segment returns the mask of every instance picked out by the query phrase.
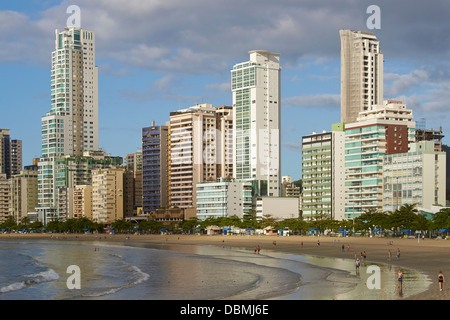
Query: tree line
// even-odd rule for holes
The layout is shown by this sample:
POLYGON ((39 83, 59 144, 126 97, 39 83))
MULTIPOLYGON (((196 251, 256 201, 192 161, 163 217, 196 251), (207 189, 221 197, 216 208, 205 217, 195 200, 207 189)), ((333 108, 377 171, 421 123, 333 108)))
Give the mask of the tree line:
MULTIPOLYGON (((302 234, 307 234, 308 230, 316 229, 320 232, 327 230, 336 232, 340 229, 345 229, 350 232, 367 233, 377 229, 382 229, 398 235, 405 229, 426 232, 450 228, 450 208, 446 208, 437 213, 429 220, 419 213, 414 205, 406 204, 393 212, 381 212, 370 210, 353 219, 343 220, 324 219, 307 221, 300 218, 292 218, 279 221, 267 215, 261 219, 257 219, 254 213, 242 218, 236 216, 212 218, 201 220, 194 218, 182 221, 177 224, 173 224, 168 228, 172 231, 194 232, 199 229, 205 229, 209 226, 262 229, 270 227, 275 230, 286 229, 302 234)), ((80 233, 89 231, 102 233, 106 231, 106 225, 92 221, 85 217, 74 219, 68 219, 64 221, 49 221, 45 227, 41 222, 30 223, 27 218, 22 219, 21 223, 17 224, 11 216, 6 221, 0 224, 0 230, 19 230, 23 229, 39 231, 62 232, 80 233)), ((162 223, 151 220, 145 220, 135 223, 121 219, 112 223, 110 228, 114 228, 116 232, 146 232, 155 233, 160 232, 165 227, 162 223)))

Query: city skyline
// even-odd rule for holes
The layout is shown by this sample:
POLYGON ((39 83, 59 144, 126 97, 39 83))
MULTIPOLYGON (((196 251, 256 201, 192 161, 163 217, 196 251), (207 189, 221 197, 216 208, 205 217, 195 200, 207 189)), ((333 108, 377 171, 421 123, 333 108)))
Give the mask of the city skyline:
POLYGON ((295 180, 301 177, 301 137, 320 130, 331 130, 330 124, 340 122, 340 29, 366 30, 374 33, 381 43, 385 61, 384 70, 384 99, 400 99, 413 111, 416 120, 426 116, 428 129, 443 126, 444 132, 448 131, 446 105, 447 89, 450 85, 449 51, 443 40, 446 21, 442 20, 449 5, 442 1, 434 1, 432 6, 409 1, 407 5, 381 3, 381 30, 367 30, 366 21, 369 16, 365 11, 371 3, 363 1, 356 6, 344 1, 338 6, 329 0, 316 5, 307 1, 296 3, 285 1, 263 4, 274 14, 266 16, 263 9, 250 6, 251 2, 238 2, 245 13, 253 13, 246 20, 236 11, 238 3, 230 2, 228 7, 219 2, 207 5, 203 1, 187 4, 176 2, 164 5, 157 2, 150 2, 139 7, 137 2, 98 2, 94 4, 87 1, 34 1, 25 5, 5 0, 0 6, 0 20, 3 24, 0 57, 0 72, 9 76, 2 79, 3 97, 1 127, 10 129, 12 136, 23 141, 23 165, 31 164, 32 160, 41 156, 41 118, 50 108, 51 54, 55 29, 63 29, 69 16, 65 10, 73 3, 81 8, 81 27, 95 31, 98 43, 96 57, 99 68, 99 146, 109 153, 122 156, 134 152, 141 145, 141 128, 150 126, 153 120, 160 126, 169 120, 169 113, 199 103, 209 103, 215 106, 232 104, 230 69, 233 65, 245 60, 249 50, 269 50, 280 54, 281 76, 281 175, 291 175, 295 180), (177 19, 169 20, 153 30, 148 19, 162 13, 177 19), (13 116, 19 108, 28 116, 19 118, 13 116), (129 117, 123 117, 124 110, 129 110, 129 117), (192 16, 198 18, 199 22, 192 23, 192 16), (330 22, 322 27, 323 18, 330 22), (211 28, 201 27, 207 23, 211 28), (20 91, 27 87, 26 93, 20 91))

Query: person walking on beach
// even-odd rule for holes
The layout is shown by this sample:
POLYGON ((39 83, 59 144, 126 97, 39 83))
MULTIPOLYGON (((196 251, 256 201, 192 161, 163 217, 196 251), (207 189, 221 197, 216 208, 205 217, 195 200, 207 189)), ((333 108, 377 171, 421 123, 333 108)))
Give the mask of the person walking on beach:
POLYGON ((438 275, 438 279, 439 287, 440 291, 443 291, 443 282, 445 281, 444 276, 441 270, 438 275))
POLYGON ((366 261, 367 255, 365 250, 363 253, 363 260, 365 265, 366 265, 366 261))
POLYGON ((396 256, 398 260, 400 257, 400 251, 398 247, 397 249, 397 255, 396 256))
POLYGON ((320 240, 318 240, 317 243, 318 246, 320 246, 320 240))
POLYGON ((388 251, 388 260, 392 260, 391 259, 392 254, 390 248, 388 251))
POLYGON ((345 250, 345 247, 343 243, 342 245, 342 252, 346 251, 345 250))

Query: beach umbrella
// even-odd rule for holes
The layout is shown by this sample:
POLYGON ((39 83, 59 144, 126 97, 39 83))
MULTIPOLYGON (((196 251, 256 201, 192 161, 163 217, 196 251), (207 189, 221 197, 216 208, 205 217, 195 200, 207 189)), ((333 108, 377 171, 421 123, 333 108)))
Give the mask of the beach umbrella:
POLYGON ((407 235, 412 235, 414 232, 414 230, 410 229, 405 229, 400 232, 405 233, 409 234, 407 235))

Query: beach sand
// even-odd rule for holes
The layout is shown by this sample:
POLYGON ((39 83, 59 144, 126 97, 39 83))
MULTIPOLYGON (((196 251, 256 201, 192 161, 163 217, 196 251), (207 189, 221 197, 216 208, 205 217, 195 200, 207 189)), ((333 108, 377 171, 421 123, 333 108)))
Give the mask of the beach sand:
POLYGON ((450 300, 450 288, 444 282, 444 291, 439 291, 437 279, 438 274, 441 270, 450 280, 450 241, 439 239, 421 239, 350 237, 345 238, 297 236, 286 237, 257 235, 247 236, 232 235, 228 236, 218 235, 131 235, 117 234, 113 235, 77 234, 0 234, 0 240, 21 240, 36 239, 60 241, 84 241, 123 242, 188 245, 212 245, 251 249, 259 245, 262 253, 267 250, 290 254, 303 254, 335 258, 354 259, 354 255, 364 251, 367 253, 367 262, 390 264, 394 267, 402 267, 416 270, 425 273, 432 281, 430 287, 422 293, 406 298, 410 300, 450 300), (400 249, 400 259, 396 258, 397 247, 400 249), (392 258, 388 260, 388 250, 392 251, 392 258), (341 248, 344 243, 345 249, 344 253, 341 248))

